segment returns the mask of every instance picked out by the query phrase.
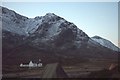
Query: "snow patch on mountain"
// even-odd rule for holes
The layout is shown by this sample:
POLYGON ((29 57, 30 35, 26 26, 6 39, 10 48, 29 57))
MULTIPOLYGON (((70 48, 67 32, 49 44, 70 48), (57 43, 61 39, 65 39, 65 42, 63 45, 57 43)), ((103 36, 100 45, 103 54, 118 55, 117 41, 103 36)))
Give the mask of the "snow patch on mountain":
POLYGON ((26 27, 24 29, 27 34, 31 34, 35 32, 39 26, 40 24, 41 26, 42 20, 42 19, 37 20, 34 18, 29 18, 29 19, 25 21, 26 27))

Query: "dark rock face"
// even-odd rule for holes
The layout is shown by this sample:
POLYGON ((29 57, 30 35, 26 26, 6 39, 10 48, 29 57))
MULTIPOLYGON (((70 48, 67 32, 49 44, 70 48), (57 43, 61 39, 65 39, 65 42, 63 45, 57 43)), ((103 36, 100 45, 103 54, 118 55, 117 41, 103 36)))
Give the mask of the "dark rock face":
POLYGON ((67 30, 61 32, 56 40, 56 46, 59 46, 67 43, 71 43, 75 40, 75 36, 72 31, 71 29, 67 29, 67 30))
POLYGON ((2 31, 2 45, 3 53, 7 51, 9 52, 9 50, 16 48, 16 47, 21 45, 24 44, 24 40, 27 38, 25 36, 21 36, 17 34, 12 33, 7 31, 2 31))

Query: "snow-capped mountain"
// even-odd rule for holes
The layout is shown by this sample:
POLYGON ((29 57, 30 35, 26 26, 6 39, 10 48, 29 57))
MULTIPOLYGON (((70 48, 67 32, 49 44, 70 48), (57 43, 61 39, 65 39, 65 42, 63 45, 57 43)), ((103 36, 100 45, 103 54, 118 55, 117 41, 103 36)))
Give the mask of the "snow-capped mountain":
POLYGON ((97 42, 101 45, 106 47, 115 51, 119 51, 119 48, 116 46, 111 42, 110 41, 98 36, 95 36, 91 38, 93 40, 97 42))
POLYGON ((20 15, 16 13, 16 12, 3 7, 2 10, 2 15, 1 13, 2 19, 2 24, 3 22, 2 26, 4 31, 6 31, 20 35, 24 36, 31 39, 31 43, 34 45, 36 45, 40 46, 42 44, 46 45, 44 44, 50 45, 52 42, 56 42, 51 45, 59 45, 60 43, 61 47, 61 48, 65 48, 65 46, 66 44, 66 48, 70 42, 71 42, 78 47, 79 47, 83 44, 86 44, 89 38, 83 31, 77 28, 77 26, 72 23, 65 20, 65 19, 58 16, 53 13, 48 13, 44 16, 38 16, 34 18, 30 18, 23 16, 20 15), (58 40, 58 38, 62 39, 63 38, 65 44, 64 43, 64 46, 61 45, 60 40, 58 40), (64 38, 65 37, 67 38, 64 38), (49 44, 48 43, 49 41, 49 44))
POLYGON ((91 38, 84 32, 81 30, 74 24, 68 21, 61 17, 56 15, 53 13, 48 13, 44 15, 46 16, 38 16, 34 18, 29 18, 21 15, 12 10, 2 7, 2 14, 0 14, 0 18, 2 18, 2 40, 3 54, 4 52, 3 57, 7 62, 7 58, 9 63, 10 60, 12 64, 14 58, 17 63, 21 60, 21 61, 41 57, 41 58, 49 61, 49 60, 53 60, 54 61, 59 59, 59 57, 65 59, 67 58, 70 59, 72 58, 73 60, 77 58, 81 60, 87 59, 90 58, 103 58, 101 59, 108 58, 112 58, 116 59, 116 51, 111 50, 95 41, 91 38), (46 58, 47 56, 47 60, 46 58))

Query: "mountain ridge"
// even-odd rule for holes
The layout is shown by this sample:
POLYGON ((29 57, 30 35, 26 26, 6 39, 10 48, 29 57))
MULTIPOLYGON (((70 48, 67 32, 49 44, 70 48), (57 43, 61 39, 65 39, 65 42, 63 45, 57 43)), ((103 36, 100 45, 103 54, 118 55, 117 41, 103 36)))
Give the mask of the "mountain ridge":
POLYGON ((101 45, 106 47, 115 51, 120 51, 120 48, 115 45, 110 41, 106 39, 99 36, 94 36, 90 38, 94 39, 93 40, 97 42, 101 45))
MULTIPOLYGON (((25 26, 28 26, 24 28, 24 31, 21 30, 20 35, 22 33, 23 35, 25 35, 25 36, 29 36, 30 34, 34 33, 38 28, 40 26, 42 21, 45 20, 46 22, 49 22, 47 21, 48 20, 48 18, 54 18, 57 17, 58 19, 61 19, 63 22, 66 21, 64 18, 62 18, 53 13, 46 13, 46 15, 45 16, 37 16, 35 18, 28 18, 28 17, 22 16, 15 12, 16 11, 10 10, 4 7, 2 7, 2 12, 4 14, 8 12, 8 13, 11 12, 12 16, 18 15, 18 18, 20 18, 20 16, 22 17, 21 19, 23 18, 25 22, 24 24, 27 24, 25 26), (30 19, 29 21, 28 19, 30 19), (27 20, 26 22, 25 20, 27 20), (43 18, 43 20, 42 19, 43 18), (32 26, 34 26, 32 27, 32 26), (13 13, 12 12, 13 12, 13 13), (14 15, 15 14, 15 15, 14 15), (24 18, 23 17, 24 17, 24 18), (47 20, 46 20, 47 19, 47 20)), ((19 31, 16 30, 13 30, 13 31, 17 31, 19 33, 19 31)), ((91 37, 93 39, 93 38, 95 39, 94 37, 91 37)), ((115 51, 117 51, 117 49, 115 49, 115 51)), ((73 23, 69 22, 74 25, 73 23)), ((22 25, 22 27, 25 27, 22 25)), ((52 36, 54 33, 52 33, 52 36)), ((115 45, 112 45, 116 47, 115 45)), ((18 23, 20 22, 18 21, 18 23)), ((3 28, 5 27, 3 26, 3 28)), ((100 36, 99 38, 101 38, 100 36)), ((111 44, 113 44, 112 42, 111 44)), ((8 29, 9 30, 10 28, 8 29)), ((107 46, 104 46, 107 47, 107 46)), ((3 21, 4 22, 4 20, 3 21)), ((94 40, 94 41, 96 41, 94 40)), ((0 6, 1 7, 1 6, 0 6)), ((15 27, 14 27, 15 28, 15 27)), ((18 28, 19 29, 19 28, 18 28)), ((7 29, 6 29, 7 30, 7 29)), ((103 39, 103 38, 102 38, 103 39)), ((99 43, 99 42, 98 42, 99 43)), ((109 47, 108 48, 109 48, 109 47)), ((110 48, 111 49, 111 48, 110 48)), ((114 50, 114 49, 113 50, 114 50)))

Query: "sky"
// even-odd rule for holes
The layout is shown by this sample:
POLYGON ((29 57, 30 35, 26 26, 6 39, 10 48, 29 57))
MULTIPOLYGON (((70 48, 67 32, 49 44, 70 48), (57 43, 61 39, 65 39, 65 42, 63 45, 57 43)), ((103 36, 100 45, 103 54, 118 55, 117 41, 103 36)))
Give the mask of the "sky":
POLYGON ((85 32, 88 36, 92 37, 96 35, 100 36, 111 41, 113 43, 118 46, 118 3, 116 2, 3 2, 2 5, 3 6, 13 10, 18 13, 22 15, 26 16, 30 18, 33 18, 37 16, 43 16, 47 13, 53 13, 61 17, 62 17, 68 21, 74 23, 77 27, 85 32))

